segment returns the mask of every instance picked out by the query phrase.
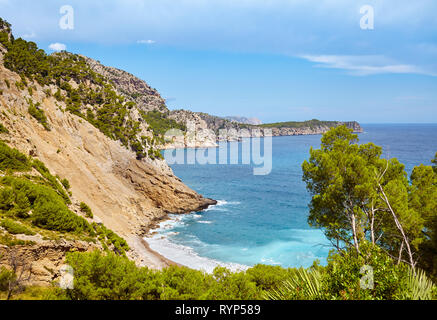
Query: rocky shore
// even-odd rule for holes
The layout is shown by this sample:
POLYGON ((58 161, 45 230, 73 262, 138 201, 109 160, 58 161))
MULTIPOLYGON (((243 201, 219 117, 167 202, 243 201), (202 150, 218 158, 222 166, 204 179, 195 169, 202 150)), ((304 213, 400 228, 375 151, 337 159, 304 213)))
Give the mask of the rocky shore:
POLYGON ((169 117, 179 123, 187 124, 187 133, 173 138, 173 140, 161 146, 162 149, 185 148, 204 148, 217 147, 219 141, 239 141, 243 138, 253 137, 274 136, 321 135, 325 133, 333 127, 345 125, 356 133, 363 131, 358 122, 354 121, 347 122, 333 121, 324 121, 312 120, 311 124, 299 123, 293 125, 300 125, 296 127, 291 126, 286 123, 278 123, 278 126, 270 125, 251 125, 233 121, 204 113, 198 113, 186 110, 177 110, 169 112, 169 117), (315 126, 312 122, 316 122, 315 126))
MULTIPOLYGON (((142 80, 124 71, 111 67, 107 67, 92 59, 63 52, 55 54, 54 58, 85 62, 86 67, 78 63, 72 73, 88 72, 88 68, 100 76, 100 81, 94 82, 81 76, 60 80, 46 82, 24 77, 4 66, 4 57, 8 49, 0 43, 0 119, 3 130, 0 137, 8 146, 43 162, 53 176, 70 181, 68 191, 71 195, 69 210, 79 215, 81 202, 88 204, 93 213, 93 217, 87 217, 89 223, 103 224, 125 239, 130 249, 126 254, 139 265, 154 268, 161 268, 174 264, 149 248, 143 237, 170 213, 184 214, 203 210, 218 202, 204 197, 188 187, 177 177, 161 157, 157 148, 217 147, 218 133, 223 129, 229 131, 225 141, 238 141, 243 136, 258 136, 263 134, 264 126, 244 124, 206 114, 182 110, 170 111, 159 93, 142 80), (163 128, 173 123, 187 125, 183 135, 164 145, 157 145, 163 128), (116 117, 121 118, 115 133, 120 133, 127 125, 135 129, 121 137, 106 131, 116 117), (95 118, 100 111, 108 116, 100 118, 100 130, 95 118), (107 96, 117 96, 111 103, 102 103, 107 96), (80 97, 90 91, 87 99, 80 97)), ((36 236, 29 240, 31 244, 19 246, 18 251, 28 262, 37 265, 36 282, 48 283, 57 276, 50 271, 61 266, 67 251, 87 251, 101 248, 94 244, 65 240, 61 234, 61 243, 36 236)), ((306 128, 272 128, 272 135, 320 134, 329 130, 329 126, 306 128)), ((6 32, 10 41, 12 37, 10 28, 5 24, 0 31, 6 32)), ((1 245, 0 256, 8 253, 9 247, 1 245)), ((360 129, 358 123, 349 123, 356 130, 360 129)), ((2 233, 7 231, 0 227, 2 233)))

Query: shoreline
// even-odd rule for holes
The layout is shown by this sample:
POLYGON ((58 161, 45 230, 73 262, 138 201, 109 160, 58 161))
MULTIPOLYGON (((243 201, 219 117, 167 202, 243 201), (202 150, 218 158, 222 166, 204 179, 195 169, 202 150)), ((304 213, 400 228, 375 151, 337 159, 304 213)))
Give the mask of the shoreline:
MULTIPOLYGON (((166 145, 159 146, 159 150, 163 151, 170 150, 179 150, 196 149, 194 150, 201 149, 218 148, 220 147, 219 143, 241 142, 242 138, 237 139, 227 140, 224 141, 216 139, 215 145, 211 145, 207 143, 193 146, 176 146, 170 143, 166 145)), ((327 132, 317 132, 313 133, 309 133, 289 134, 276 134, 269 136, 258 136, 242 137, 245 138, 252 139, 259 138, 272 137, 270 138, 288 137, 309 136, 322 135, 327 132)), ((365 132, 363 128, 360 130, 355 130, 351 133, 356 134, 360 134, 365 132)))
MULTIPOLYGON (((155 231, 161 228, 161 223, 168 221, 178 221, 186 216, 198 214, 201 211, 193 211, 193 212, 171 216, 173 214, 167 214, 163 217, 159 219, 159 223, 152 223, 147 232, 141 236, 141 243, 143 247, 143 253, 147 255, 149 259, 154 259, 160 263, 155 263, 153 266, 148 263, 149 267, 160 270, 170 266, 176 266, 189 268, 194 270, 198 270, 210 274, 218 267, 224 267, 234 272, 247 270, 250 266, 239 263, 222 261, 198 254, 192 247, 172 242, 165 235, 155 231)), ((211 204, 208 208, 212 208, 211 204)))
MULTIPOLYGON (((159 228, 160 223, 171 220, 168 213, 158 219, 158 221, 151 221, 147 226, 147 231, 142 235, 136 237, 141 245, 141 249, 139 253, 142 259, 142 263, 149 268, 160 270, 171 266, 188 267, 184 265, 176 262, 166 257, 160 253, 152 249, 149 244, 149 243, 144 239, 153 235, 155 230, 159 228)), ((189 213, 178 214, 179 216, 187 215, 195 213, 197 211, 187 212, 189 213)), ((214 205, 212 204, 206 208, 202 209, 202 211, 214 205)))
POLYGON ((141 243, 150 256, 151 256, 156 259, 160 260, 161 264, 164 265, 157 269, 160 269, 172 266, 184 267, 184 266, 165 257, 156 251, 150 248, 150 247, 146 240, 145 241, 143 237, 140 238, 141 243))

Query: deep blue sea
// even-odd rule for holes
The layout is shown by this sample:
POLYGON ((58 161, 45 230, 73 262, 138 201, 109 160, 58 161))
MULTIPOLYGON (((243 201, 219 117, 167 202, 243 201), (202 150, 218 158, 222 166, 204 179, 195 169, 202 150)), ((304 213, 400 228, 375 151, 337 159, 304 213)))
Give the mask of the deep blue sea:
MULTIPOLYGON (((182 216, 172 215, 172 219, 163 223, 155 236, 147 240, 152 248, 168 258, 184 265, 210 272, 218 264, 223 265, 235 270, 260 263, 288 267, 308 267, 318 258, 323 265, 331 247, 321 230, 310 228, 307 223, 309 195, 302 180, 301 164, 309 155, 309 147, 319 148, 321 135, 304 136, 276 137, 272 139, 272 153, 273 165, 270 175, 253 176, 253 165, 176 164, 171 166, 174 172, 187 185, 204 196, 218 200, 219 204, 204 211, 182 216)), ((414 166, 422 164, 429 165, 437 150, 437 124, 371 124, 363 125, 364 133, 359 134, 360 143, 372 142, 383 147, 385 157, 396 157, 404 164, 409 175, 414 166)), ((237 145, 241 148, 241 143, 229 143, 229 147, 237 145)))

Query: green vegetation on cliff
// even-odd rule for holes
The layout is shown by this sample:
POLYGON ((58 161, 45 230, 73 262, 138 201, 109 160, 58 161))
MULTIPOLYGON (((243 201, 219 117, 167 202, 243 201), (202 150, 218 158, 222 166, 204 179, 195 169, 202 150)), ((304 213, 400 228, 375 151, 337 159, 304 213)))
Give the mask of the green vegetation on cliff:
MULTIPOLYGON (((130 110, 135 106, 135 102, 125 101, 124 97, 118 95, 112 83, 92 70, 81 56, 65 52, 48 55, 34 43, 21 39, 8 38, 8 31, 2 31, 0 35, 0 43, 8 49, 4 57, 4 66, 20 75, 22 80, 16 83, 17 88, 23 90, 27 87, 29 94, 33 95, 33 89, 28 84, 34 81, 47 88, 43 91, 49 96, 53 95, 57 100, 66 103, 66 110, 87 120, 112 140, 119 140, 124 146, 132 149, 139 159, 149 156, 153 159, 161 157, 154 144, 149 144, 146 140, 139 138, 140 128, 140 119, 133 119, 130 110), (49 85, 58 86, 57 92, 51 92, 49 85)), ((154 142, 162 140, 162 128, 170 122, 164 114, 145 115, 143 116, 153 122, 150 127, 155 138, 154 142)), ((28 112, 49 131, 50 129, 47 119, 39 103, 34 104, 30 99, 28 112)))
POLYGON ((335 121, 322 121, 315 119, 311 120, 299 122, 295 121, 272 123, 259 125, 260 127, 267 128, 310 128, 312 129, 318 127, 334 127, 338 126, 339 122, 335 121))
MULTIPOLYGON (((26 156, 17 150, 9 147, 5 142, 0 142, 0 226, 9 234, 2 234, 0 229, 0 243, 10 246, 27 244, 24 242, 15 242, 13 235, 19 234, 30 235, 39 233, 45 237, 52 238, 69 235, 73 238, 95 242, 100 241, 104 249, 124 255, 129 248, 125 240, 104 226, 94 223, 90 224, 87 220, 73 212, 69 207, 71 201, 64 188, 69 185, 68 181, 52 175, 42 161, 26 156), (38 171, 37 175, 31 172, 32 168, 38 171)), ((88 218, 92 218, 91 208, 82 202, 80 208, 88 218)))
POLYGON ((40 104, 38 103, 34 104, 29 98, 28 104, 29 103, 28 111, 30 115, 36 119, 47 131, 50 131, 50 127, 48 123, 47 117, 45 115, 44 111, 40 108, 40 104))

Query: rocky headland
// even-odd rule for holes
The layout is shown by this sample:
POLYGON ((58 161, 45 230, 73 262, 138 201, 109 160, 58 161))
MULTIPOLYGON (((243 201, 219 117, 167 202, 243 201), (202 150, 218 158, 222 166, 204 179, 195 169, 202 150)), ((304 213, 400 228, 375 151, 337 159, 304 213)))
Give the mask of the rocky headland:
MULTIPOLYGON (((125 71, 103 65, 97 61, 83 56, 62 52, 48 56, 33 43, 14 38, 9 24, 0 19, 0 139, 7 145, 9 154, 22 154, 30 161, 41 161, 40 172, 30 168, 21 173, 5 169, 0 170, 1 177, 22 177, 30 182, 51 185, 64 199, 69 211, 84 219, 97 230, 104 225, 126 241, 129 248, 125 254, 139 265, 162 268, 172 263, 148 248, 142 237, 170 213, 184 214, 205 209, 217 202, 200 195, 188 187, 175 175, 162 157, 160 150, 165 148, 216 147, 222 129, 229 131, 225 141, 241 140, 241 130, 245 136, 261 136, 270 132, 274 136, 312 134, 322 134, 334 126, 345 124, 357 132, 362 130, 357 122, 313 122, 307 125, 285 124, 270 125, 252 124, 185 110, 170 111, 159 93, 144 81, 125 71), (182 134, 167 141, 165 132, 176 128, 182 134), (94 215, 84 215, 82 203, 88 204, 94 215)), ((101 243, 51 230, 50 232, 31 224, 31 210, 26 218, 17 218, 16 224, 29 226, 34 232, 30 235, 10 234, 7 227, 0 226, 0 264, 5 265, 12 252, 34 266, 34 282, 48 284, 59 276, 58 269, 64 260, 66 251, 118 250, 117 245, 101 243)), ((0 208, 2 224, 4 217, 12 217, 9 207, 0 208)), ((0 190, 7 187, 0 184, 0 190)))

